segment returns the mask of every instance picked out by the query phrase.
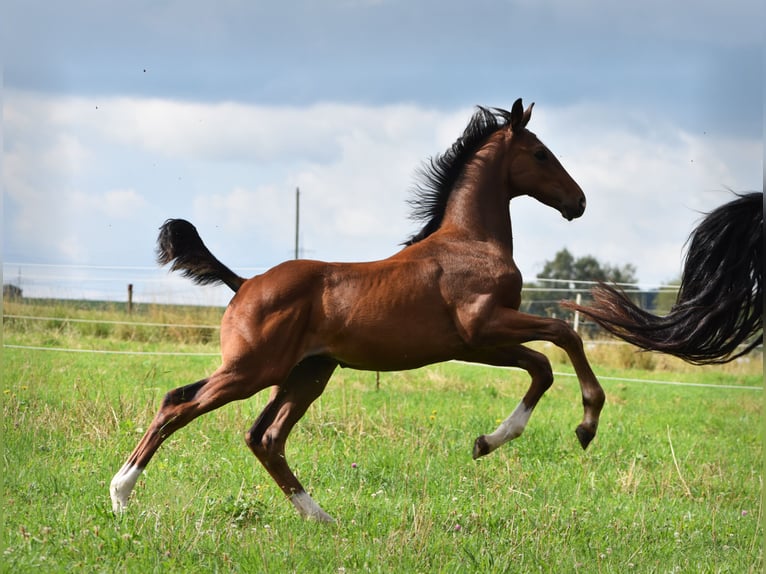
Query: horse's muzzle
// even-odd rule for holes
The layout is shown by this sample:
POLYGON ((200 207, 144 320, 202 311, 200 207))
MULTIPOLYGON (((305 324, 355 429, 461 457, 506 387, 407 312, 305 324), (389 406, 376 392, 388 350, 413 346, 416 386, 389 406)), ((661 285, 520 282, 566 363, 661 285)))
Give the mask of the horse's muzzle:
POLYGON ((586 207, 586 199, 584 195, 583 195, 576 206, 564 206, 562 209, 562 214, 566 219, 570 221, 583 215, 586 207))

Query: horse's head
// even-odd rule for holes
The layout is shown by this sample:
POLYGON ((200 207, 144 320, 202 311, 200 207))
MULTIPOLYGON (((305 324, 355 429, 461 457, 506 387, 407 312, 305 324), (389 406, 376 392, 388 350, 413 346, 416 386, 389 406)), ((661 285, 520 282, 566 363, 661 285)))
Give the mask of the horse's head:
POLYGON ((567 172, 552 152, 530 131, 526 127, 531 117, 533 103, 524 111, 521 98, 514 102, 510 115, 509 130, 506 137, 507 149, 507 175, 511 196, 528 195, 547 205, 556 209, 569 221, 583 214, 586 204, 585 196, 581 188, 567 172))

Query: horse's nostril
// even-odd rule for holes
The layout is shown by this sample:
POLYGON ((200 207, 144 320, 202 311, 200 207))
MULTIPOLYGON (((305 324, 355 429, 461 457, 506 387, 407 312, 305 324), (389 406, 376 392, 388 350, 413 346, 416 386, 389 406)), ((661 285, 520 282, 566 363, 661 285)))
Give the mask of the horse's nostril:
POLYGON ((586 207, 586 199, 584 195, 580 200, 580 205, 579 203, 582 212, 584 212, 586 207))

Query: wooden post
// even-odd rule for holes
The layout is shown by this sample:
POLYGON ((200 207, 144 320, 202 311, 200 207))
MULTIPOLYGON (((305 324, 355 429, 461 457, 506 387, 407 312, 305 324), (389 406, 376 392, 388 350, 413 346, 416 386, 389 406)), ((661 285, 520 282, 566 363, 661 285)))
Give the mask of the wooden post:
POLYGON ((131 283, 132 284, 128 284, 128 294, 127 311, 129 315, 132 314, 133 300, 133 284, 131 283))
MULTIPOLYGON (((574 317, 573 328, 575 332, 578 332, 579 324, 579 311, 575 310, 574 317)), ((576 304, 580 306, 582 300, 581 293, 578 292, 576 296, 576 304)))

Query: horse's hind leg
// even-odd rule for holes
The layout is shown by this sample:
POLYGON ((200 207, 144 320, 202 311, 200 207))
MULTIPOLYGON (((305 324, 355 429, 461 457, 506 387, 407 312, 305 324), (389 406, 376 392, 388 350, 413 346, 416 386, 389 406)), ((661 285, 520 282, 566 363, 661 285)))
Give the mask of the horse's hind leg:
POLYGON ((491 452, 503 444, 518 437, 522 434, 535 407, 543 395, 553 382, 553 375, 549 360, 543 354, 522 346, 518 346, 507 350, 496 350, 491 355, 481 357, 481 362, 501 366, 510 366, 521 367, 531 375, 531 382, 527 392, 513 412, 503 421, 493 433, 476 438, 473 449, 473 459, 479 458, 491 452))
POLYGON ((302 516, 324 522, 329 522, 333 519, 310 497, 289 467, 285 455, 286 440, 293 427, 304 414, 312 402, 320 396, 337 365, 334 360, 324 357, 311 357, 304 360, 295 367, 286 381, 273 390, 270 400, 263 411, 246 435, 246 442, 255 455, 302 516))
POLYGON ((113 508, 116 513, 123 511, 127 506, 130 495, 138 479, 159 447, 172 433, 181 428, 197 417, 234 400, 245 399, 269 384, 257 385, 251 380, 243 379, 240 375, 222 367, 208 378, 189 385, 172 390, 165 395, 161 406, 143 437, 125 463, 112 479, 110 486, 110 492, 113 508))

